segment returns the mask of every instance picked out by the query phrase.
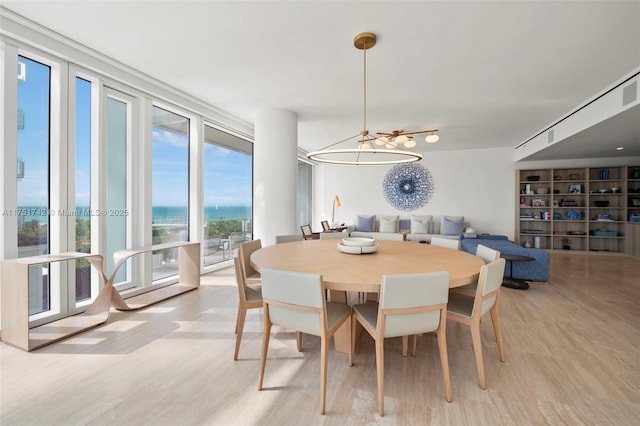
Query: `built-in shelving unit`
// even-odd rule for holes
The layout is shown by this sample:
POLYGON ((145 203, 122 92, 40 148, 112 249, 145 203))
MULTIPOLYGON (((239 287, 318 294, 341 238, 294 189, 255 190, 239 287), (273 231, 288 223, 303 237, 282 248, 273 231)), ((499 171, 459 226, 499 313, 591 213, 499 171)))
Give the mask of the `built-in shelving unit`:
POLYGON ((640 166, 620 166, 622 167, 566 168, 520 170, 516 171, 517 195, 516 239, 519 244, 535 248, 555 250, 569 250, 583 252, 593 252, 628 253, 630 247, 637 247, 637 242, 628 240, 637 237, 637 233, 630 231, 636 228, 640 219, 640 166))

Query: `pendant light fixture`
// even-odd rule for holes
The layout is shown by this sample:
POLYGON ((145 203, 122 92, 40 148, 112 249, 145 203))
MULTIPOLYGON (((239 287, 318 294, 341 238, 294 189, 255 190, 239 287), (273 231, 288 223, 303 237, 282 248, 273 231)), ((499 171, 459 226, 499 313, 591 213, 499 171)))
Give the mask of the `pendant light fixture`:
POLYGON ((363 96, 363 129, 355 135, 329 145, 319 150, 307 154, 307 158, 322 163, 353 165, 381 165, 409 163, 421 160, 423 156, 418 153, 399 149, 402 143, 407 149, 416 145, 410 135, 420 133, 428 133, 433 136, 437 130, 414 132, 395 131, 391 133, 377 133, 378 136, 374 136, 367 130, 366 89, 366 52, 376 44, 376 38, 375 34, 367 32, 356 35, 354 39, 354 46, 358 49, 363 50, 364 61, 363 96), (348 148, 334 148, 340 144, 346 143, 355 139, 356 144, 348 148), (386 148, 375 148, 382 145, 386 148))

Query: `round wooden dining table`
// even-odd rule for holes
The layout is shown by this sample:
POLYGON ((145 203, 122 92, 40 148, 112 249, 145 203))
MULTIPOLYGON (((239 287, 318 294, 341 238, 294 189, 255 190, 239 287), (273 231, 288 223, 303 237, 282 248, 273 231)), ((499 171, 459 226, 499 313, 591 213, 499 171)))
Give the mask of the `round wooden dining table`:
POLYGON ((447 248, 410 242, 392 241, 376 241, 379 245, 377 252, 369 254, 343 254, 338 248, 339 240, 307 240, 291 242, 264 247, 254 252, 250 259, 252 265, 258 272, 263 268, 281 269, 291 271, 322 274, 324 284, 326 289, 360 292, 379 293, 383 275, 421 273, 439 271, 447 271, 450 275, 450 288, 457 287, 476 282, 478 278, 480 269, 484 262, 478 257, 468 253, 447 248))

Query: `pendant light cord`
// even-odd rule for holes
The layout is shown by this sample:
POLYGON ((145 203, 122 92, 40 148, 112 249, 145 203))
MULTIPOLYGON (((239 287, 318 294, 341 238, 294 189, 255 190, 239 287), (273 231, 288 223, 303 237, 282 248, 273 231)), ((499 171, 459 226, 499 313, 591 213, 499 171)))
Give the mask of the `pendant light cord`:
POLYGON ((366 41, 363 50, 364 54, 364 58, 363 65, 364 63, 363 76, 363 137, 367 131, 367 125, 366 121, 367 113, 367 99, 366 94, 367 90, 367 83, 366 81, 367 77, 366 54, 367 50, 366 41))

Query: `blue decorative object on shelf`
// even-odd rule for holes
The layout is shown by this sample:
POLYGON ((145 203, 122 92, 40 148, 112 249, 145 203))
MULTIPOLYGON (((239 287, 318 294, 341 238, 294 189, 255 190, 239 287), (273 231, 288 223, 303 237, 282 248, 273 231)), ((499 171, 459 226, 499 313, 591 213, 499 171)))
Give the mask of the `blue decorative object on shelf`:
POLYGON ((566 215, 569 219, 573 220, 577 220, 582 218, 582 212, 578 210, 570 210, 566 212, 566 215))
POLYGON ((419 164, 411 163, 395 165, 385 176, 383 183, 383 189, 385 198, 389 204, 399 210, 408 211, 415 210, 427 204, 434 191, 433 179, 429 171, 419 164))
POLYGON ((563 217, 561 213, 559 212, 554 212, 553 215, 553 220, 563 220, 563 217))

